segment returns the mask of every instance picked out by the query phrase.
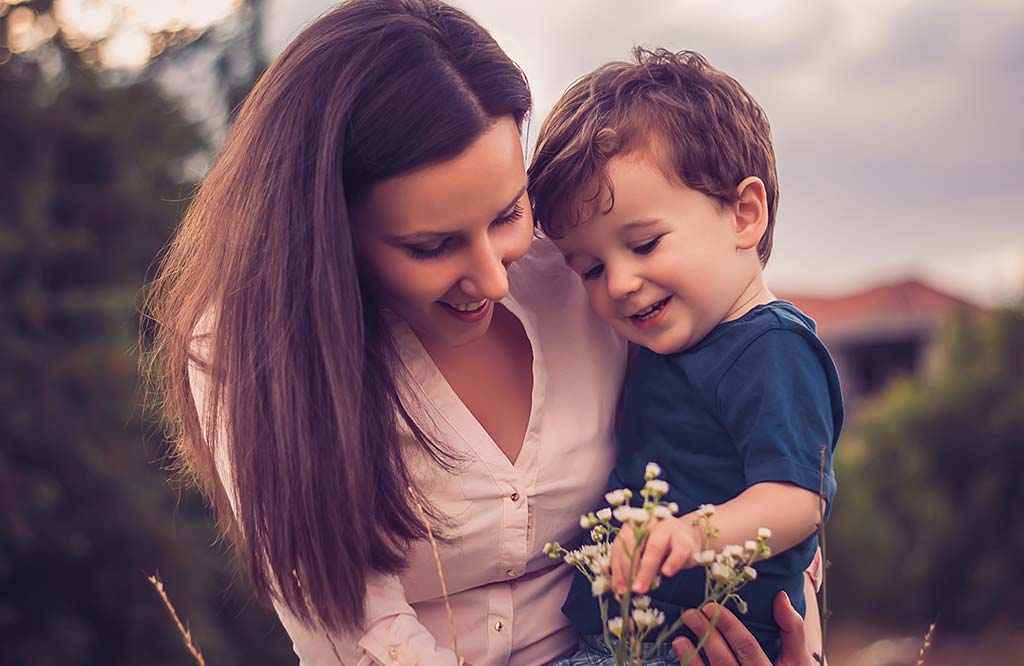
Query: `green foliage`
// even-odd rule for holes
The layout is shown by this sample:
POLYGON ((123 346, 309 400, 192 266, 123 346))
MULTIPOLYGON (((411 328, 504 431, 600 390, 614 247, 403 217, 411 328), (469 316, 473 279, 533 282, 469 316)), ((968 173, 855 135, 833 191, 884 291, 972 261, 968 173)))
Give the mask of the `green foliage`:
POLYGON ((940 337, 934 370, 921 377, 896 383, 868 408, 840 448, 836 464, 841 486, 830 526, 830 552, 833 563, 830 594, 836 614, 917 625, 938 616, 946 630, 965 630, 1024 620, 1024 588, 1016 579, 1016 564, 1024 551, 1024 486, 1020 480, 1024 461, 1024 306, 1002 308, 981 319, 960 313, 951 319, 940 337))
POLYGON ((192 661, 145 574, 160 571, 172 600, 212 666, 291 661, 289 646, 275 620, 252 603, 248 591, 234 579, 225 550, 209 548, 216 537, 208 513, 194 494, 178 495, 160 468, 162 444, 146 444, 136 371, 137 300, 145 275, 180 215, 191 184, 181 182, 184 162, 204 147, 198 131, 151 82, 109 88, 69 58, 59 77, 47 77, 32 60, 15 57, 0 66, 0 361, 0 547, 0 663, 12 665, 130 664, 134 666, 187 664, 192 661))

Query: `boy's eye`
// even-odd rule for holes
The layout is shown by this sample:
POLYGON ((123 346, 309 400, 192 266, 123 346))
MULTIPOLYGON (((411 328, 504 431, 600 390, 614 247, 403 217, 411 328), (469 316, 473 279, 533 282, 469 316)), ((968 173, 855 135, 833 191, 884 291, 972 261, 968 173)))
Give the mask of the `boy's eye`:
POLYGON ((581 276, 584 281, 595 279, 601 276, 603 272, 603 264, 597 264, 597 265, 582 273, 581 276))
POLYGON ((652 240, 639 246, 633 248, 634 253, 642 255, 650 254, 657 246, 659 244, 662 237, 658 236, 652 240))

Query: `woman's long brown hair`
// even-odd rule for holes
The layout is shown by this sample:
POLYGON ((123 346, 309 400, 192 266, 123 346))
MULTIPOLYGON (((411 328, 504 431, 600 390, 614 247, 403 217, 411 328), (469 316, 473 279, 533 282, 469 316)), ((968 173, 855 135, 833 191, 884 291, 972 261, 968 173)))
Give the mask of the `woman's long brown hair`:
POLYGON ((400 449, 399 427, 409 428, 421 448, 442 466, 451 459, 423 433, 399 401, 396 385, 397 352, 371 293, 360 278, 348 210, 375 182, 459 155, 498 118, 511 115, 520 125, 531 104, 525 77, 482 27, 460 11, 433 0, 355 0, 338 6, 305 29, 262 75, 239 111, 220 154, 196 194, 147 293, 144 369, 156 389, 179 465, 214 504, 221 526, 231 536, 262 603, 276 598, 303 621, 338 629, 362 623, 367 574, 400 572, 406 546, 426 533, 405 489, 412 483, 400 449), (189 384, 189 368, 203 372, 207 410, 198 415, 189 384), (231 489, 221 487, 215 462, 231 471, 231 489))

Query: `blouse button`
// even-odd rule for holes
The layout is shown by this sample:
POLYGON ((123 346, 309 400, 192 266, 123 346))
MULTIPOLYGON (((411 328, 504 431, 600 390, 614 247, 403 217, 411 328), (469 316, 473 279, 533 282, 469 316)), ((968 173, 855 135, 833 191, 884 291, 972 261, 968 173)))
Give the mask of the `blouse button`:
POLYGON ((518 574, 517 573, 515 569, 509 568, 506 573, 509 578, 514 577, 518 574))
POLYGON ((388 656, 393 660, 397 660, 398 658, 398 650, 395 648, 390 648, 388 651, 388 656))
POLYGON ((518 492, 513 492, 510 496, 510 500, 514 502, 518 502, 520 498, 520 496, 518 492))
POLYGON ((494 627, 495 631, 499 632, 503 631, 504 627, 503 622, 499 621, 495 623, 494 627))

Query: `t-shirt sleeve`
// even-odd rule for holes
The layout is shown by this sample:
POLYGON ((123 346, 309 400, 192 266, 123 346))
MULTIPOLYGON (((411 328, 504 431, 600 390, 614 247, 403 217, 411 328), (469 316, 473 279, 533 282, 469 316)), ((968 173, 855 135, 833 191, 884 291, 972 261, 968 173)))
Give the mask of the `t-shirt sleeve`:
POLYGON ((817 493, 822 489, 830 507, 836 486, 832 465, 836 428, 829 375, 831 361, 823 347, 815 349, 816 340, 810 340, 801 333, 784 329, 772 329, 755 338, 739 355, 724 374, 718 386, 717 401, 724 425, 743 460, 747 486, 763 482, 788 482, 817 493), (824 479, 821 473, 821 447, 825 452, 824 479))

